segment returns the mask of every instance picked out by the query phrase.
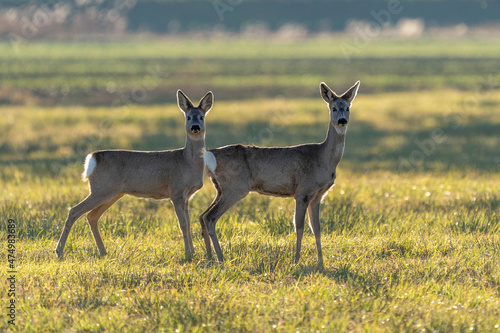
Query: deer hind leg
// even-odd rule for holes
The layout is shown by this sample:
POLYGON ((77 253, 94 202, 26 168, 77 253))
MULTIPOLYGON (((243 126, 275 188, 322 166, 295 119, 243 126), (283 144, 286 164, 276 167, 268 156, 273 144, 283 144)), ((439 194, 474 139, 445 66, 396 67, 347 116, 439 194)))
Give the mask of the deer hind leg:
POLYGON ((218 240, 217 238, 215 226, 219 218, 230 208, 236 203, 247 195, 249 191, 245 191, 237 192, 233 191, 228 193, 224 192, 217 193, 219 198, 201 217, 203 219, 214 247, 219 262, 223 262, 224 260, 223 254, 218 240))
POLYGON ((99 195, 91 193, 81 202, 75 206, 70 209, 64 228, 62 232, 55 251, 58 258, 62 258, 63 256, 65 244, 71 229, 75 221, 87 212, 99 206, 113 198, 114 195, 109 196, 99 195))
POLYGON ((112 200, 93 209, 87 214, 87 221, 89 225, 95 241, 97 247, 101 256, 103 256, 106 254, 106 250, 99 232, 98 226, 98 222, 103 213, 108 210, 115 202, 122 198, 124 194, 120 194, 115 196, 112 200))
POLYGON ((320 233, 321 235, 320 220, 319 221, 320 213, 320 208, 321 196, 320 198, 311 202, 308 207, 309 225, 315 237, 316 242, 316 246, 318 258, 318 265, 321 266, 323 265, 323 259, 321 242, 321 238, 320 233))
POLYGON ((188 209, 188 199, 184 197, 180 197, 173 200, 174 208, 178 219, 179 225, 183 235, 184 241, 186 258, 190 258, 194 253, 194 247, 192 241, 190 219, 188 209))
POLYGON ((309 203, 309 199, 307 195, 303 196, 299 196, 295 198, 296 203, 296 207, 294 217, 294 221, 296 236, 296 246, 295 259, 295 263, 299 263, 298 262, 300 258, 301 246, 304 228, 305 217, 307 209, 309 203))

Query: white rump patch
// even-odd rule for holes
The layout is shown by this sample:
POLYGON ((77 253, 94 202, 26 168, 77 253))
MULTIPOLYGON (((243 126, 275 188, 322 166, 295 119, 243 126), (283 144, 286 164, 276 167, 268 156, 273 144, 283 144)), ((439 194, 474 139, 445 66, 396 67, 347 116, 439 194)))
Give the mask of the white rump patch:
POLYGON ((212 173, 214 173, 217 166, 217 162, 215 157, 213 153, 209 151, 205 151, 204 154, 204 163, 212 173))
POLYGON ((95 168, 96 164, 96 161, 92 154, 88 154, 86 157, 85 164, 85 169, 82 175, 82 179, 85 181, 88 180, 88 179, 93 172, 95 168))

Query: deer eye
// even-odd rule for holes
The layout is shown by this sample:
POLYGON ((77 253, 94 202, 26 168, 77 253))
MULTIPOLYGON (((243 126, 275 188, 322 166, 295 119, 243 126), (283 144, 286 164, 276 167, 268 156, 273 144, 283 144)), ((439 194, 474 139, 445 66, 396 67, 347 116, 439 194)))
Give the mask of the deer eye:
POLYGON ((347 107, 346 110, 348 113, 350 111, 349 107, 347 107))
POLYGON ((332 107, 332 112, 336 112, 338 110, 334 107, 332 107))
POLYGON ((200 116, 200 120, 203 120, 204 118, 204 116, 200 116))
POLYGON ((190 121, 191 120, 191 116, 187 116, 187 120, 190 121))

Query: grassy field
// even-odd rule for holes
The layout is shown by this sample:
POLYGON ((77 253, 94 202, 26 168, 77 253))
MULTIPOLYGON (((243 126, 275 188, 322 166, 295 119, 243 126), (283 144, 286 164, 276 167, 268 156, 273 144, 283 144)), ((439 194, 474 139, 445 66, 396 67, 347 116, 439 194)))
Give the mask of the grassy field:
POLYGON ((172 39, 116 43, 35 43, 17 44, 1 43, 0 66, 0 103, 60 105, 65 104, 110 105, 134 103, 162 103, 174 101, 174 91, 187 87, 200 95, 208 89, 216 90, 218 98, 227 100, 284 97, 317 98, 318 83, 325 80, 334 80, 337 86, 349 86, 358 79, 362 80, 364 93, 378 93, 392 91, 438 90, 446 89, 473 90, 483 85, 487 77, 500 81, 500 65, 498 61, 500 39, 468 40, 369 41, 360 44, 346 39, 328 38, 317 38, 303 41, 272 41, 231 39, 214 41, 172 39), (343 50, 349 50, 347 56, 343 50))
MULTIPOLYGON (((0 108, 0 210, 2 235, 8 235, 7 219, 16 220, 16 326, 8 325, 7 308, 11 298, 3 291, 1 331, 26 332, 175 332, 225 332, 440 331, 500 331, 500 136, 500 107, 498 43, 454 41, 457 54, 439 46, 441 41, 417 41, 410 43, 373 42, 372 52, 364 48, 350 64, 340 57, 328 58, 335 49, 316 40, 297 44, 295 56, 279 56, 262 42, 250 41, 245 46, 259 48, 263 58, 242 51, 238 41, 208 44, 200 56, 184 59, 178 48, 145 48, 149 43, 86 46, 43 43, 23 46, 31 52, 1 53, 2 91, 10 91, 0 108), (224 266, 206 260, 197 217, 211 202, 216 192, 208 180, 190 204, 196 253, 192 261, 185 261, 182 237, 172 205, 165 201, 147 201, 126 197, 113 206, 102 218, 99 226, 109 255, 100 258, 84 218, 76 222, 70 235, 63 260, 57 260, 53 252, 69 208, 88 195, 88 186, 79 179, 85 154, 99 148, 165 149, 183 146, 183 115, 172 101, 178 87, 196 100, 211 88, 215 94, 215 104, 207 119, 207 147, 243 142, 270 146, 322 141, 327 133, 328 111, 318 92, 319 81, 326 81, 334 90, 343 91, 359 78, 363 83, 352 110, 344 157, 339 166, 336 185, 322 203, 321 220, 325 269, 317 269, 314 239, 310 230, 304 234, 301 262, 294 264, 293 200, 251 195, 236 205, 217 224, 219 236, 227 261, 224 266), (179 69, 177 74, 165 75, 141 104, 123 100, 113 104, 114 89, 130 91, 136 86, 150 87, 143 79, 155 65, 179 69), (15 76, 38 78, 26 87, 17 86, 15 76), (155 88, 167 103, 154 103, 155 88), (11 99, 13 95, 25 96, 30 91, 33 100, 11 99), (65 81, 70 89, 66 95, 60 92, 65 81), (132 49, 126 56, 120 56, 120 49, 132 49), (63 67, 73 59, 80 65, 63 67), (81 88, 85 95, 71 94, 81 88), (58 92, 50 96, 51 84, 58 92), (45 59, 58 59, 41 66, 45 59), (395 51, 392 61, 385 57, 395 51), (394 71, 386 76, 384 68, 394 71)), ((3 237, 1 290, 8 290, 7 236, 3 237)), ((179 48, 189 46, 187 42, 177 41, 179 48)), ((291 43, 283 49, 295 49, 291 43)))

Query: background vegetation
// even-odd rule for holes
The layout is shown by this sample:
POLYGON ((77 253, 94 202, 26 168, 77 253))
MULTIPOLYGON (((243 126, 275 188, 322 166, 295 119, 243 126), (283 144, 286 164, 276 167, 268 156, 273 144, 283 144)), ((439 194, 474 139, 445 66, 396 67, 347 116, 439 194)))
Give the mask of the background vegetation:
MULTIPOLYGON (((2 9, 23 8, 19 13, 28 17, 28 21, 35 24, 41 21, 40 16, 36 17, 32 9, 37 5, 48 14, 50 23, 41 25, 54 26, 60 25, 63 29, 57 29, 57 33, 85 34, 84 30, 99 34, 105 31, 113 31, 116 23, 123 20, 123 26, 117 30, 125 29, 129 32, 176 33, 183 31, 192 31, 223 30, 233 32, 242 32, 256 24, 271 31, 277 31, 286 26, 295 25, 312 32, 342 31, 354 20, 396 24, 401 18, 422 18, 426 26, 435 27, 463 24, 471 26, 500 23, 497 13, 500 9, 500 1, 496 0, 481 1, 477 0, 403 0, 391 2, 380 0, 221 0, 212 1, 192 0, 63 0, 39 2, 28 0, 3 0, 0 9, 0 36, 2 36, 2 9)), ((55 33, 50 28, 47 33, 55 33)), ((27 23, 17 21, 22 25, 27 23)))
MULTIPOLYGON (((257 40, 165 40, 145 42, 101 43, 47 43, 3 44, 0 63, 1 97, 0 116, 0 216, 17 220, 17 326, 8 326, 4 314, 0 326, 1 331, 131 332, 148 331, 210 332, 215 331, 331 332, 337 331, 498 331, 500 323, 499 209, 500 177, 499 52, 497 39, 461 40, 372 41, 361 46, 348 62, 338 45, 349 40, 318 39, 272 44, 257 40), (192 261, 184 261, 182 239, 171 203, 123 198, 102 217, 100 227, 109 255, 100 258, 84 218, 75 223, 61 262, 53 252, 69 208, 84 198, 89 190, 79 179, 85 154, 99 148, 163 149, 180 147, 184 144, 183 116, 174 103, 175 90, 181 88, 195 100, 208 90, 215 92, 215 106, 207 118, 207 147, 243 142, 265 145, 287 145, 324 140, 329 113, 317 90, 322 80, 341 93, 359 78, 362 84, 352 110, 344 158, 339 166, 337 183, 323 202, 321 215, 325 268, 317 269, 313 236, 306 231, 301 262, 293 264, 293 200, 251 195, 231 209, 218 223, 219 238, 228 261, 224 266, 206 260, 197 218, 215 196, 209 180, 190 204, 196 254, 192 261)), ((7 266, 6 250, 0 254, 2 265, 7 266)), ((0 281, 2 291, 9 286, 4 277, 0 281)), ((2 308, 10 298, 1 293, 2 308)), ((2 235, 7 233, 6 223, 1 223, 2 235)))

